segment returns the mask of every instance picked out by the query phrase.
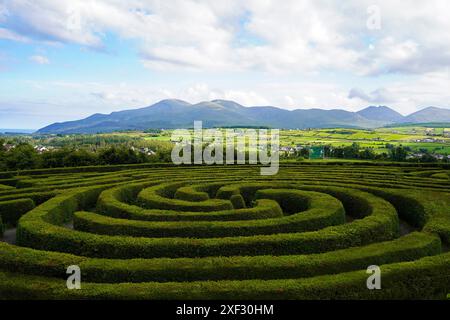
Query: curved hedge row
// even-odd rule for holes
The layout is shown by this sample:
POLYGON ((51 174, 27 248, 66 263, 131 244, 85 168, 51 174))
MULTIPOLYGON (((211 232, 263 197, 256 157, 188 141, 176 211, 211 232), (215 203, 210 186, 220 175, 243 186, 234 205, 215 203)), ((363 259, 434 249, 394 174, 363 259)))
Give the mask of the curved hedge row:
POLYGON ((154 299, 162 300, 169 299, 185 300, 190 299, 196 300, 203 299, 219 300, 228 299, 236 300, 257 299, 265 300, 282 299, 299 299, 303 300, 320 299, 405 299, 442 298, 446 296, 450 282, 450 275, 447 270, 450 263, 450 253, 420 259, 412 262, 403 262, 379 266, 383 275, 383 290, 368 290, 366 286, 367 274, 365 270, 306 278, 261 281, 257 280, 229 281, 179 282, 160 283, 156 282, 108 284, 83 283, 83 290, 67 290, 65 281, 52 278, 34 276, 20 275, 8 272, 0 272, 0 293, 11 298, 28 299, 154 299))
POLYGON ((237 221, 201 221, 179 222, 146 222, 111 218, 89 212, 76 212, 74 216, 74 225, 77 230, 100 234, 117 235, 128 235, 138 237, 189 237, 202 238, 244 236, 268 234, 302 232, 322 229, 328 226, 338 225, 345 222, 344 208, 338 200, 328 195, 314 192, 308 192, 297 190, 280 190, 260 190, 257 195, 256 206, 277 212, 282 216, 282 211, 278 204, 279 202, 284 210, 288 207, 290 215, 278 218, 237 221))
POLYGON ((5 201, 0 201, 0 214, 5 224, 16 225, 20 217, 27 212, 31 210, 36 206, 33 200, 28 198, 26 199, 21 199, 5 201))
POLYGON ((121 236, 114 236, 96 235, 84 232, 69 230, 56 224, 61 223, 79 209, 89 207, 85 198, 91 199, 93 204, 102 187, 78 189, 69 193, 56 197, 31 211, 20 219, 17 234, 17 244, 41 249, 73 253, 86 256, 118 258, 147 257, 189 257, 217 255, 229 256, 234 255, 247 255, 270 254, 277 255, 322 252, 380 241, 390 240, 396 237, 398 233, 398 221, 395 209, 387 202, 372 195, 361 191, 353 190, 373 208, 371 214, 363 219, 354 221, 348 225, 329 227, 318 231, 299 233, 288 233, 269 235, 261 235, 238 238, 233 237, 196 239, 182 238, 137 238, 121 236))
POLYGON ((177 189, 185 184, 183 181, 179 183, 173 183, 163 184, 143 189, 138 195, 138 203, 144 207, 150 209, 157 209, 181 211, 201 211, 206 212, 228 210, 233 209, 231 202, 218 199, 207 199, 203 201, 194 202, 185 200, 173 199, 173 197, 177 191, 177 189), (172 197, 170 201, 165 197, 172 197))
POLYGON ((0 237, 3 237, 3 235, 5 227, 3 224, 2 218, 0 214, 0 237))
POLYGON ((148 183, 138 183, 109 189, 102 192, 97 200, 96 211, 102 214, 110 217, 134 220, 155 221, 196 221, 200 220, 209 221, 251 220, 278 217, 282 215, 278 209, 278 206, 260 206, 257 204, 251 208, 244 208, 237 210, 230 209, 226 210, 209 212, 182 211, 155 209, 145 209, 136 205, 129 204, 135 200, 137 193, 145 187, 148 183))
POLYGON ((83 271, 83 278, 90 282, 135 282, 156 281, 160 282, 183 281, 237 279, 285 279, 351 271, 360 268, 364 268, 369 260, 373 264, 383 264, 404 261, 411 261, 426 256, 439 254, 441 250, 440 238, 435 235, 415 232, 393 241, 384 242, 323 253, 306 255, 292 255, 280 256, 275 259, 271 256, 245 256, 223 257, 188 258, 169 259, 165 258, 145 259, 106 259, 90 258, 57 252, 48 252, 27 248, 10 246, 0 243, 0 268, 28 274, 65 278, 67 265, 78 264, 83 271))
POLYGON ((350 163, 338 165, 316 165, 308 164, 283 164, 277 176, 260 176, 256 166, 203 166, 195 167, 123 166, 119 168, 55 170, 25 172, 21 175, 0 175, 9 188, 0 188, 0 208, 8 209, 0 212, 0 238, 2 226, 10 229, 17 223, 16 238, 12 228, 0 244, 0 298, 87 299, 304 299, 377 298, 387 299, 426 298, 444 298, 450 287, 450 257, 447 251, 450 244, 450 181, 442 177, 443 169, 435 167, 354 165, 350 163), (82 290, 66 290, 66 268, 77 264, 82 270, 82 290), (368 290, 366 267, 379 264, 382 274, 382 290, 368 290))

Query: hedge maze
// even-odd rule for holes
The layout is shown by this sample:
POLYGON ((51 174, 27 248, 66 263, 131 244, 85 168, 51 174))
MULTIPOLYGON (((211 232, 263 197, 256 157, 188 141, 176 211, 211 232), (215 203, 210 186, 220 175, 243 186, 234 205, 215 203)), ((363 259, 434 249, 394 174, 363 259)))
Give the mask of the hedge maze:
POLYGON ((283 164, 276 176, 260 176, 257 166, 197 166, 187 167, 139 165, 35 170, 0 174, 0 265, 0 299, 412 299, 444 299, 450 291, 450 171, 441 167, 383 166, 367 163, 341 164, 283 164), (66 288, 67 268, 75 264, 81 268, 81 290, 70 290, 66 288), (381 290, 369 290, 366 285, 370 265, 379 265, 381 270, 381 290))

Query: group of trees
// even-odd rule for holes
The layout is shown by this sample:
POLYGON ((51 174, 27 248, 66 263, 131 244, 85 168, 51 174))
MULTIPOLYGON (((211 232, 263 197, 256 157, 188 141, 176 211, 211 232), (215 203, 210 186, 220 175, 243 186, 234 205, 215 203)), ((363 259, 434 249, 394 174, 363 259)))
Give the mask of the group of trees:
POLYGON ((140 140, 136 137, 132 137, 125 135, 67 135, 59 135, 54 136, 33 136, 32 139, 35 144, 50 146, 60 148, 69 147, 73 147, 91 149, 103 148, 112 145, 121 145, 130 147, 140 140))
MULTIPOLYGON (((434 162, 438 161, 435 156, 426 149, 420 149, 419 152, 420 156, 412 158, 407 157, 414 152, 410 147, 400 145, 386 144, 387 152, 376 153, 373 148, 361 147, 358 143, 354 143, 348 146, 339 146, 339 147, 327 145, 323 147, 324 156, 325 158, 344 159, 376 160, 392 161, 401 162, 405 161, 416 162, 434 162)), ((309 158, 309 148, 304 148, 290 153, 281 154, 282 158, 289 159, 300 159, 309 158)), ((448 163, 449 159, 444 157, 443 161, 448 163)))
POLYGON ((119 145, 117 146, 113 145, 92 151, 81 148, 70 148, 68 147, 46 151, 41 153, 37 152, 33 146, 24 142, 18 144, 8 150, 4 147, 4 141, 0 140, 0 170, 16 170, 40 168, 68 167, 77 166, 126 164, 133 164, 151 162, 166 162, 170 160, 170 152, 166 150, 161 150, 152 155, 148 155, 126 146, 119 145))
MULTIPOLYGON (((414 151, 409 147, 400 145, 386 144, 387 152, 379 153, 375 153, 372 148, 361 148, 358 143, 353 143, 352 145, 343 147, 335 147, 325 146, 324 151, 325 157, 334 158, 352 159, 375 160, 381 160, 401 162, 405 161, 416 162, 437 162, 437 158, 426 149, 420 149, 419 152, 420 156, 412 158, 407 157, 414 151)), ((448 158, 444 158, 443 161, 448 161, 448 158)))
MULTIPOLYGON (((32 145, 26 142, 21 142, 17 144, 12 148, 5 149, 5 141, 0 138, 0 171, 7 170, 21 170, 26 169, 83 166, 96 165, 133 164, 153 162, 171 162, 171 145, 167 145, 163 144, 159 145, 155 154, 149 155, 139 151, 128 144, 115 144, 93 149, 91 148, 81 148, 73 146, 56 149, 39 153, 35 149, 32 145)), ((361 148, 358 143, 353 143, 352 145, 339 147, 325 146, 323 150, 325 158, 374 160, 397 161, 436 162, 436 158, 426 150, 420 150, 421 158, 407 159, 412 150, 408 147, 401 146, 395 146, 391 144, 386 145, 388 152, 380 153, 375 153, 372 148, 361 148)), ((281 158, 290 159, 299 159, 309 158, 309 148, 303 148, 292 153, 286 154, 281 153, 281 158)), ((443 161, 450 161, 445 157, 443 161)), ((238 153, 235 150, 235 159, 238 153)), ((248 159, 248 153, 245 158, 248 159)))
POLYGON ((310 152, 308 148, 301 148, 303 149, 296 150, 290 153, 284 152, 280 152, 280 158, 283 159, 295 159, 299 160, 308 159, 310 154, 310 152))
POLYGON ((361 148, 358 143, 354 143, 349 146, 338 147, 324 146, 324 154, 326 158, 354 159, 361 159, 365 160, 378 159, 385 159, 387 155, 381 154, 377 154, 370 148, 361 148))
MULTIPOLYGON (((387 153, 381 154, 377 154, 370 148, 361 148, 358 143, 354 143, 349 146, 336 147, 328 145, 323 147, 324 157, 326 158, 349 159, 379 160, 386 160, 390 157, 387 153)), ((289 159, 305 159, 309 158, 310 152, 309 148, 303 148, 288 154, 284 154, 283 157, 289 159)))

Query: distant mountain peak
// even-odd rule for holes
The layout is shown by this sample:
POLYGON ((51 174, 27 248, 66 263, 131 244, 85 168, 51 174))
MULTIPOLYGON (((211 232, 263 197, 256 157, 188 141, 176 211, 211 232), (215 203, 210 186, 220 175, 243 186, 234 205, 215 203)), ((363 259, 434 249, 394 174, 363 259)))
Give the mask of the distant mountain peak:
POLYGON ((431 106, 422 109, 409 115, 409 116, 405 117, 405 122, 419 123, 432 122, 445 122, 450 121, 450 109, 439 108, 431 106))
POLYGON ((437 107, 431 106, 428 107, 424 107, 424 108, 419 110, 418 112, 425 111, 437 111, 442 109, 437 107))
POLYGON ((183 100, 179 99, 164 99, 153 105, 160 105, 158 104, 165 105, 170 105, 174 104, 183 105, 191 105, 191 104, 183 100))
POLYGON ((221 105, 225 107, 232 108, 240 108, 244 107, 244 106, 236 102, 229 100, 219 99, 215 99, 217 100, 212 100, 211 102, 221 105))
POLYGON ((381 106, 381 105, 379 106, 369 106, 357 112, 359 112, 372 111, 388 111, 397 112, 391 108, 386 106, 381 106))
POLYGON ((377 121, 385 121, 390 122, 392 123, 401 121, 404 117, 399 113, 392 109, 386 106, 370 106, 368 107, 363 109, 357 112, 357 113, 367 119, 377 121))

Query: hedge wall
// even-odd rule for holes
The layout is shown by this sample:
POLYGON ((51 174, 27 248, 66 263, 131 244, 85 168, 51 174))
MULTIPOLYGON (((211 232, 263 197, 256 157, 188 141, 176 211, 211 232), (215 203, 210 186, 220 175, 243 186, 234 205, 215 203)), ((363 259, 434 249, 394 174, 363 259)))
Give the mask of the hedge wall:
POLYGON ((414 261, 381 265, 382 279, 382 290, 368 290, 366 286, 367 275, 366 270, 355 271, 333 275, 324 275, 310 278, 271 280, 216 281, 196 282, 174 282, 160 283, 156 282, 108 284, 82 283, 82 290, 67 290, 65 280, 59 280, 55 278, 22 275, 6 272, 0 272, 0 297, 27 299, 154 299, 163 300, 167 299, 192 300, 208 299, 215 300, 242 300, 257 299, 261 300, 286 299, 419 299, 425 297, 445 299, 450 285, 450 274, 447 269, 450 264, 450 252, 439 256, 427 257, 414 261))
POLYGON ((15 226, 22 215, 31 210, 35 207, 34 201, 31 199, 19 199, 15 200, 4 201, 0 202, 0 215, 2 218, 4 223, 15 226))

